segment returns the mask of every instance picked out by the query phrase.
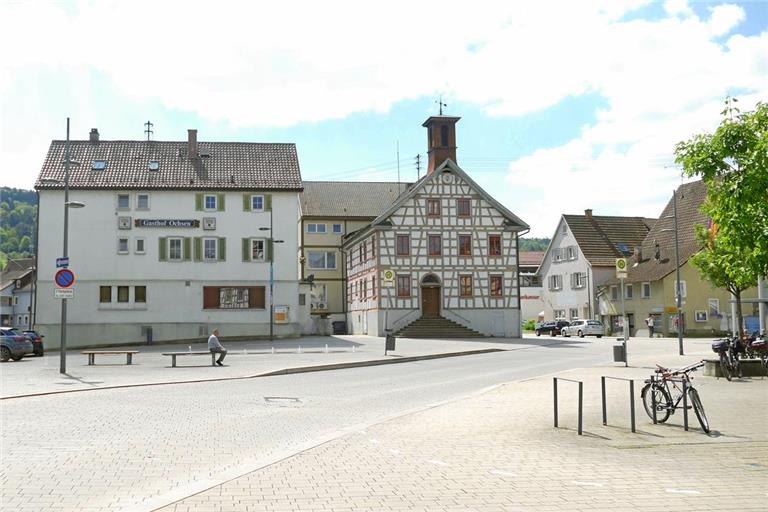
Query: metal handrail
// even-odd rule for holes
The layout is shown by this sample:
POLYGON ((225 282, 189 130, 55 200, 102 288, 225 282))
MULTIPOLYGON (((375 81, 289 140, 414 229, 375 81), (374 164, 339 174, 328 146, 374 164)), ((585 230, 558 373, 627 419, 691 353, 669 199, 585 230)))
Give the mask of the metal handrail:
POLYGON ((553 377, 554 401, 554 427, 558 429, 558 380, 561 380, 576 383, 578 384, 578 435, 583 435, 583 382, 581 381, 564 378, 553 377))
POLYGON ((607 425, 607 414, 606 391, 606 379, 620 380, 629 382, 630 409, 631 425, 631 432, 636 433, 636 422, 634 398, 634 380, 630 379, 608 376, 601 376, 602 407, 602 413, 603 425, 607 425))

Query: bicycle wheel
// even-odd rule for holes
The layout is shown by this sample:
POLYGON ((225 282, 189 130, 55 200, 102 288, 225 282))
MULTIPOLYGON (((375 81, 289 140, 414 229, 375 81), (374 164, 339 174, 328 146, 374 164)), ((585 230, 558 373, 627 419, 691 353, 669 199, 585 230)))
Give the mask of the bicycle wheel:
POLYGON ((726 354, 722 353, 720 355, 720 364, 721 372, 725 378, 730 382, 732 378, 731 373, 731 367, 730 362, 726 354))
POLYGON ((663 423, 669 418, 670 414, 671 397, 664 387, 657 383, 651 384, 649 383, 644 386, 641 392, 644 407, 649 418, 653 419, 653 401, 655 401, 656 407, 656 419, 658 423, 663 423), (653 385, 653 396, 648 392, 653 385))
POLYGON ((694 388, 689 388, 688 391, 689 398, 703 431, 706 433, 710 432, 709 424, 702 404, 697 390, 694 388))

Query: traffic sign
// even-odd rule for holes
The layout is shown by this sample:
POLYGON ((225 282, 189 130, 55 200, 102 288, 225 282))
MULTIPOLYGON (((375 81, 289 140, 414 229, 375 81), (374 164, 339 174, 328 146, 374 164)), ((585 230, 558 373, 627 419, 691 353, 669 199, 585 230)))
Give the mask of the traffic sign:
POLYGON ((385 286, 394 286, 394 282, 395 274, 392 270, 384 270, 382 273, 382 285, 385 286))
POLYGON ((54 291, 54 299, 74 299, 74 288, 55 288, 54 291))
POLYGON ((58 271, 55 276, 55 281, 57 285, 61 288, 67 288, 71 286, 75 281, 75 277, 73 272, 67 268, 63 268, 58 271))
POLYGON ((69 257, 61 257, 56 259, 56 266, 57 268, 68 267, 69 265, 69 257))
POLYGON ((628 278, 627 260, 626 258, 617 258, 615 262, 616 270, 616 276, 620 279, 628 278))

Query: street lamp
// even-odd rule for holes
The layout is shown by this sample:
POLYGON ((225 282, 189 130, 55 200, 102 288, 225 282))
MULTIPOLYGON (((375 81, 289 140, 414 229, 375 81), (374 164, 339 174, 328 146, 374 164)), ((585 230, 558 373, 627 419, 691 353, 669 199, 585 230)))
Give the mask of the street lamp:
POLYGON ((283 243, 283 240, 275 240, 273 237, 273 222, 272 211, 270 208, 270 228, 263 227, 258 229, 261 231, 269 231, 271 241, 273 245, 270 257, 269 289, 269 337, 271 343, 274 337, 274 260, 274 244, 283 243))
MULTIPOLYGON (((63 243, 63 250, 62 257, 67 259, 68 253, 68 213, 70 208, 81 208, 85 206, 83 202, 69 200, 69 173, 70 165, 79 165, 79 163, 70 160, 70 150, 69 146, 70 138, 70 119, 67 117, 67 133, 65 147, 65 157, 64 162, 65 174, 64 181, 48 178, 41 179, 41 183, 50 184, 64 185, 64 220, 63 243)), ((61 299, 61 326, 60 349, 60 374, 66 374, 66 336, 67 314, 67 299, 61 299)))
POLYGON ((674 226, 672 229, 668 228, 662 229, 661 232, 669 232, 674 231, 675 241, 675 257, 676 279, 676 298, 677 320, 677 328, 679 351, 679 355, 684 355, 682 330, 684 324, 682 314, 682 298, 681 289, 680 270, 679 247, 678 223, 676 211, 676 191, 673 189, 673 214, 664 217, 674 219, 674 226))

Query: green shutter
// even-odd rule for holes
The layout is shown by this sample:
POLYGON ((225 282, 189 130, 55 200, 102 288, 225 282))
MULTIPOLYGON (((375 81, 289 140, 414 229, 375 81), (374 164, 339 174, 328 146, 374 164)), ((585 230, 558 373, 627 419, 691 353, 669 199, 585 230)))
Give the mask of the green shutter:
POLYGON ((264 197, 264 210, 267 211, 271 211, 272 209, 272 195, 270 194, 265 194, 264 197))
POLYGON ((218 239, 218 260, 221 261, 225 261, 226 259, 226 238, 222 238, 224 237, 218 239))
POLYGON ((166 252, 167 254, 167 239, 164 237, 160 237, 159 240, 159 261, 166 261, 167 259, 166 252))
POLYGON ((251 196, 248 194, 243 194, 243 211, 251 211, 251 196))
POLYGON ((225 195, 226 194, 222 193, 221 194, 217 194, 217 211, 225 211, 225 195))
POLYGON ((202 238, 198 237, 194 237, 194 261, 200 261, 203 259, 202 256, 202 238))
POLYGON ((273 261, 273 248, 274 244, 273 243, 273 238, 272 240, 271 238, 267 240, 266 261, 273 261))
POLYGON ((250 255, 251 257, 250 248, 250 239, 246 238, 242 238, 242 261, 246 262, 251 260, 250 255))
POLYGON ((196 193, 195 196, 195 210, 198 211, 202 211, 203 209, 203 194, 201 193, 196 193))
POLYGON ((183 240, 183 260, 186 261, 190 261, 191 259, 191 238, 189 237, 184 237, 183 240))

